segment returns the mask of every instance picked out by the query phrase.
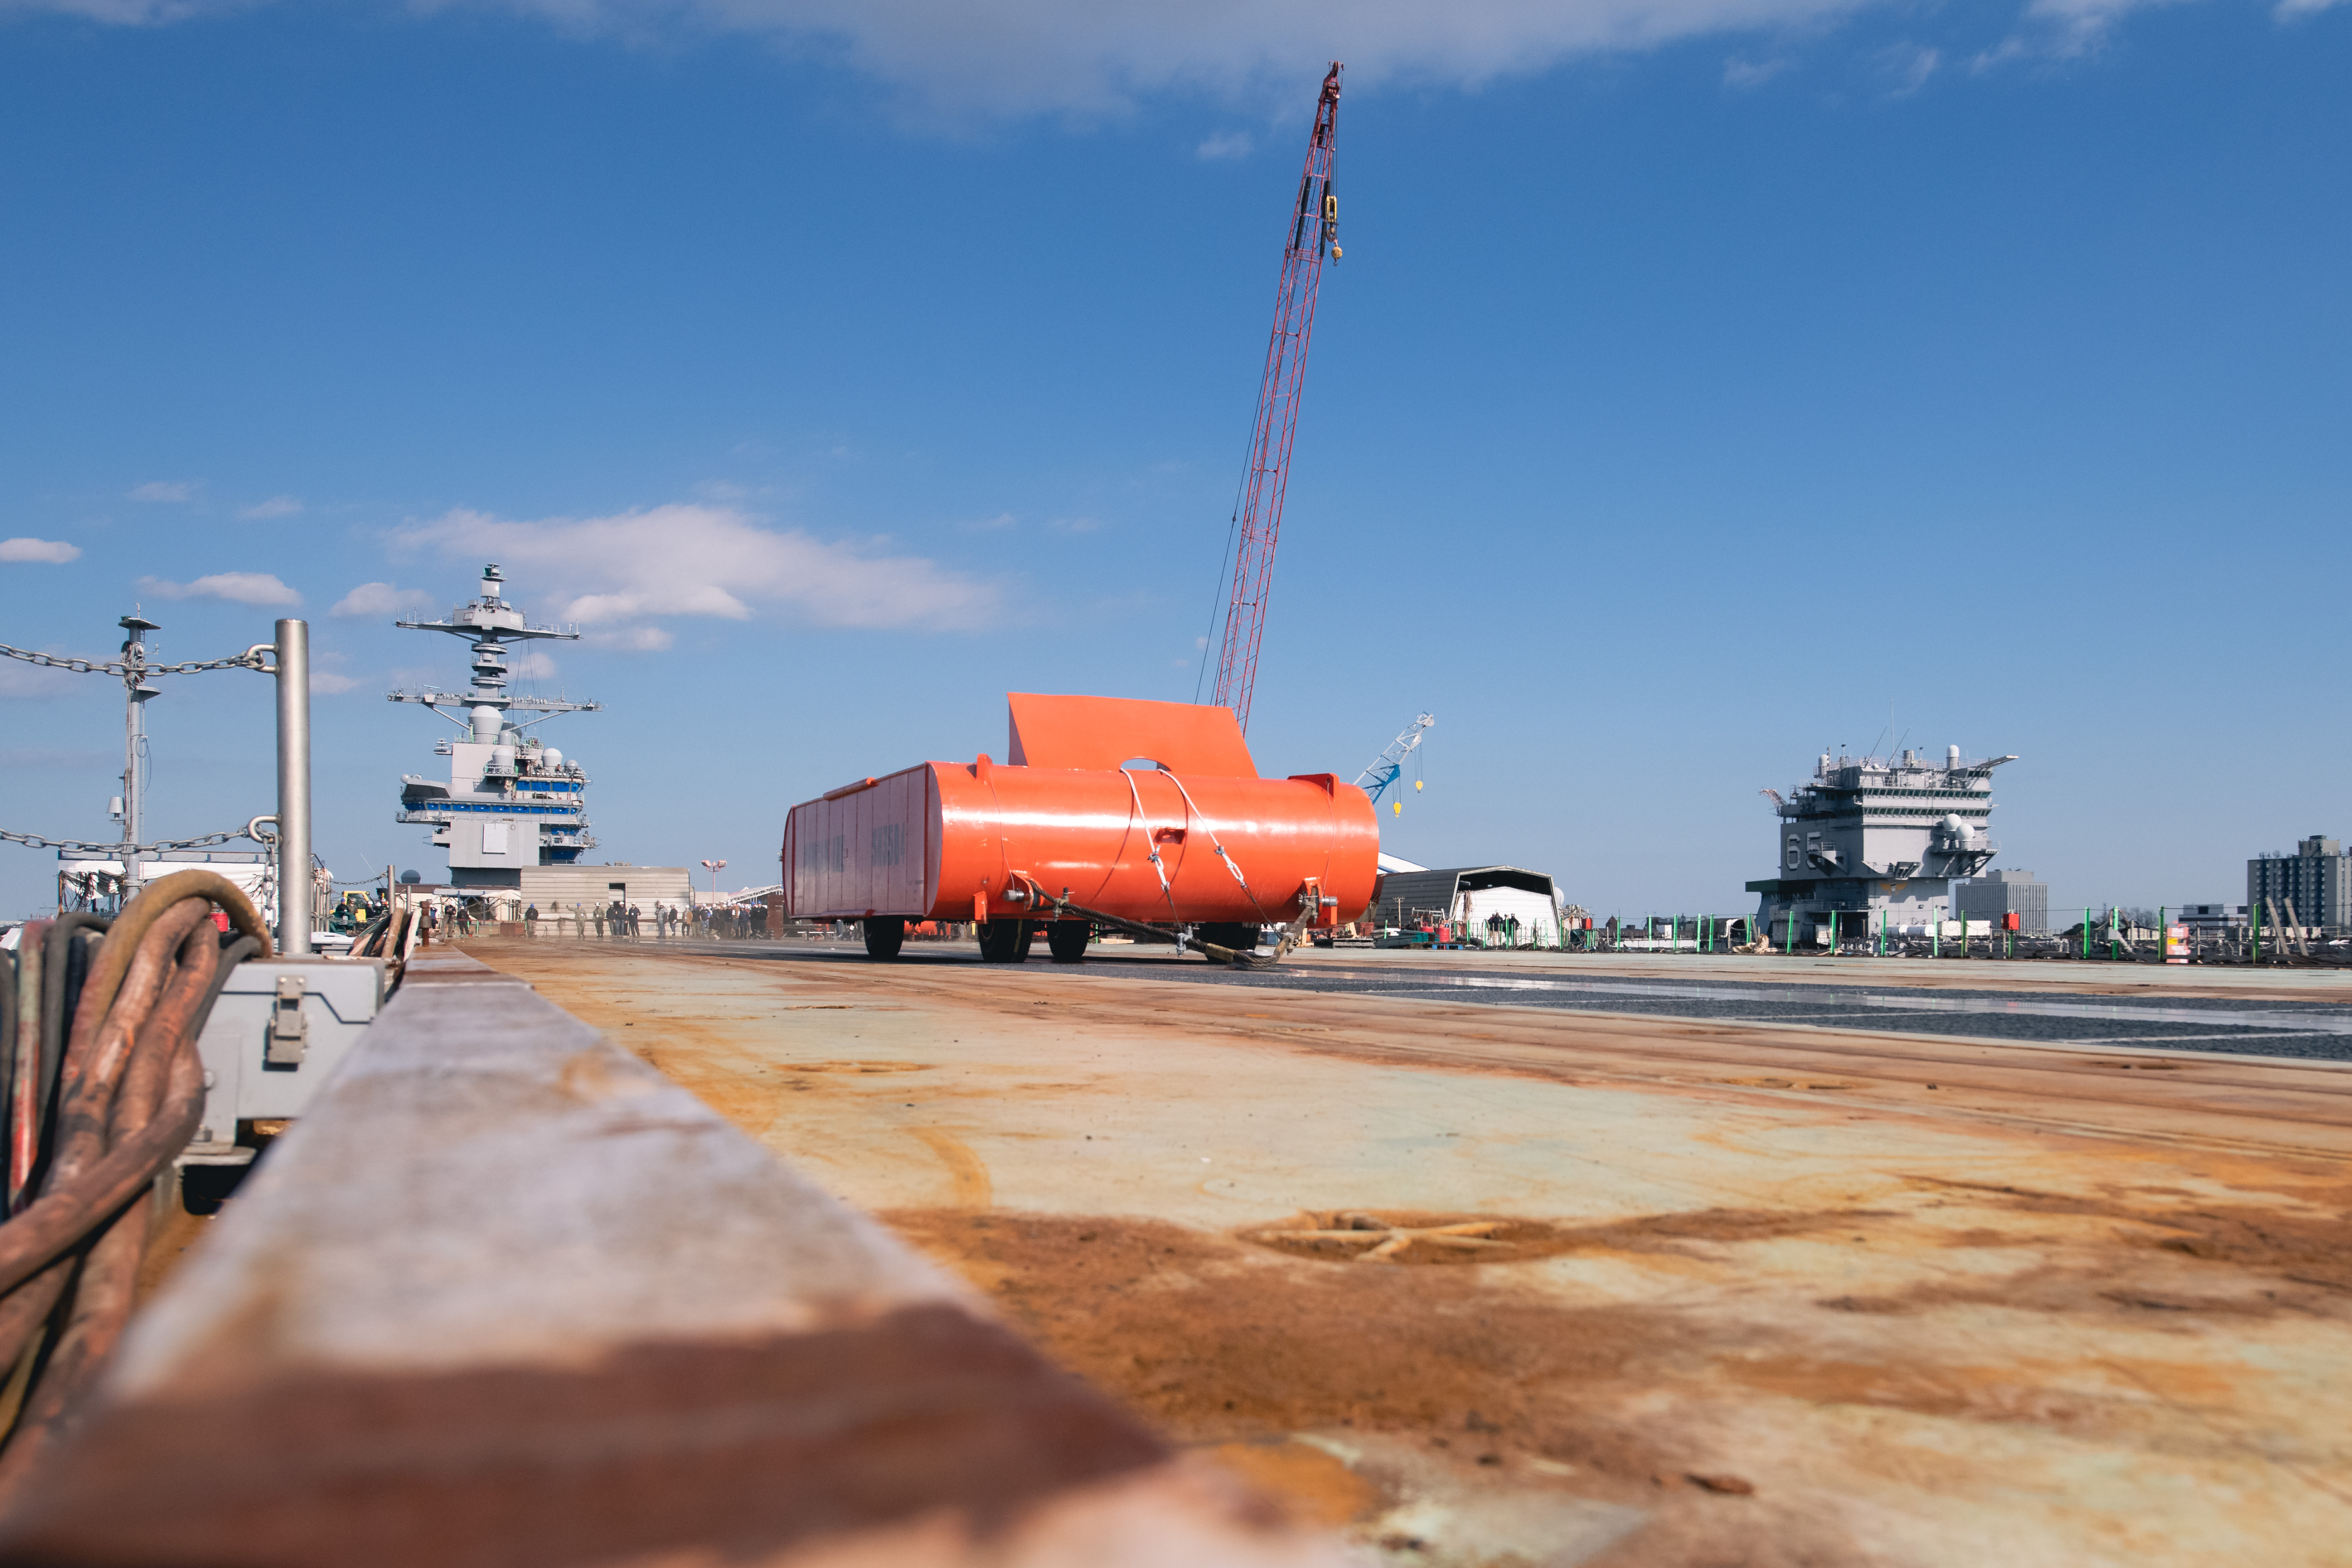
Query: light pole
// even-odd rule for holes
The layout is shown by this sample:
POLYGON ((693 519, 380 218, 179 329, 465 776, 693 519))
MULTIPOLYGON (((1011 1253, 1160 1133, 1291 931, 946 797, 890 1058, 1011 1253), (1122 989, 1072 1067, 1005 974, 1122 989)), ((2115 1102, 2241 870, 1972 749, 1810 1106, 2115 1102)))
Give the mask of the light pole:
POLYGON ((719 893, 718 873, 729 863, 725 859, 713 860, 706 858, 699 862, 713 873, 713 887, 714 904, 718 901, 719 893))

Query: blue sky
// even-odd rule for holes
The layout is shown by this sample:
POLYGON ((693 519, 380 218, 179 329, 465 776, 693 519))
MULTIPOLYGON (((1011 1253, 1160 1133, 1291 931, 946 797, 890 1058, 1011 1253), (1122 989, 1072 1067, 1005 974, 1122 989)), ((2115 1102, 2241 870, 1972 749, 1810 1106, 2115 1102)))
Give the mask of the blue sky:
MULTIPOLYGON (((112 652, 114 617, 142 604, 169 659, 229 653, 304 613, 320 653, 319 846, 339 875, 441 862, 392 816, 401 772, 434 770, 432 717, 382 700, 392 685, 462 677, 462 644, 389 628, 394 606, 447 608, 496 558, 533 614, 583 621, 534 685, 609 705, 546 729, 591 770, 601 856, 658 864, 727 857, 729 885, 769 880, 786 809, 850 777, 1002 747, 1007 689, 1191 697, 1270 313, 1285 214, 1324 60, 1349 60, 1339 150, 1346 262, 1327 273, 1250 738, 1265 771, 1356 770, 1419 710, 1439 716, 1391 850, 1433 864, 1503 860, 1548 869, 1594 911, 1740 910, 1773 857, 1764 784, 1787 789, 1820 749, 1904 744, 2022 756, 2000 775, 1997 862, 2043 874, 2058 905, 2236 898, 2248 854, 2352 827, 2335 667, 2351 477, 2352 5, 1822 5, 1811 0, 1491 0, 1341 7, 994 4, 171 5, 0 5, 0 642, 84 654, 112 652)), ((119 760, 119 687, 0 663, 0 827, 101 838, 119 760)), ((271 807, 269 683, 238 673, 176 678, 152 708, 155 833, 224 828, 271 807)), ((54 861, 0 845, 0 916, 45 904, 54 861)))

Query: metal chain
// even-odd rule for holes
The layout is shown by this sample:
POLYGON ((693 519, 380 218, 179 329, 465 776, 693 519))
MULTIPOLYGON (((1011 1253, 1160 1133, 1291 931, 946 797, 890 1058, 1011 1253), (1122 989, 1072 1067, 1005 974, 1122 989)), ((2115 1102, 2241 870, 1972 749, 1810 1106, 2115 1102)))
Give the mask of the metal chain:
POLYGON ((189 850, 211 847, 235 840, 256 836, 244 830, 217 832, 185 841, 166 841, 154 843, 126 846, 120 842, 93 842, 79 841, 51 841, 39 836, 0 830, 0 840, 36 847, 83 852, 120 852, 127 849, 134 854, 176 850, 189 850))
MULTIPOLYGON (((75 673, 95 673, 127 677, 135 668, 121 661, 97 663, 78 659, 61 658, 0 643, 0 654, 40 666, 63 669, 75 673)), ((211 661, 136 666, 136 673, 146 676, 205 672, 230 668, 246 668, 268 672, 271 668, 257 652, 211 661)))

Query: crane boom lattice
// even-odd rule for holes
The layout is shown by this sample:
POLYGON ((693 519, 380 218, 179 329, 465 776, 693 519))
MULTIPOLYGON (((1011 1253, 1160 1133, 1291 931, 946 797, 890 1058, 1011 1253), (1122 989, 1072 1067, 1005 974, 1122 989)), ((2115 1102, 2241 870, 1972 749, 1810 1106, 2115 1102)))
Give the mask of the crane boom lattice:
POLYGON ((1254 685, 1323 260, 1339 256, 1334 172, 1336 108, 1340 90, 1341 65, 1334 61, 1322 86, 1292 220, 1287 228, 1276 308, 1254 425, 1236 532, 1237 541, 1213 702, 1233 708, 1246 732, 1254 685))
POLYGON ((1433 715, 1421 714, 1359 776, 1355 782, 1366 789, 1369 799, 1376 802, 1388 787, 1400 777, 1406 758, 1421 745, 1424 731, 1434 724, 1433 715))

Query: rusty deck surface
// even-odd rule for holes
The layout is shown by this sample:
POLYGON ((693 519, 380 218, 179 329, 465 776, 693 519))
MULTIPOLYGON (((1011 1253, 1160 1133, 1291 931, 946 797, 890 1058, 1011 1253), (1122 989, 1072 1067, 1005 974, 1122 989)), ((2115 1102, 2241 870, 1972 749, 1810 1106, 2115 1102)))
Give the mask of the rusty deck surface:
POLYGON ((1188 1444, 1214 1448, 1385 1562, 1443 1564, 2323 1564, 2352 1561, 2352 1066, 2079 1048, 1221 987, 1025 967, 783 961, 761 944, 727 956, 489 940, 468 948, 609 1033, 796 1166, 975 1281, 1047 1350, 1188 1444))

